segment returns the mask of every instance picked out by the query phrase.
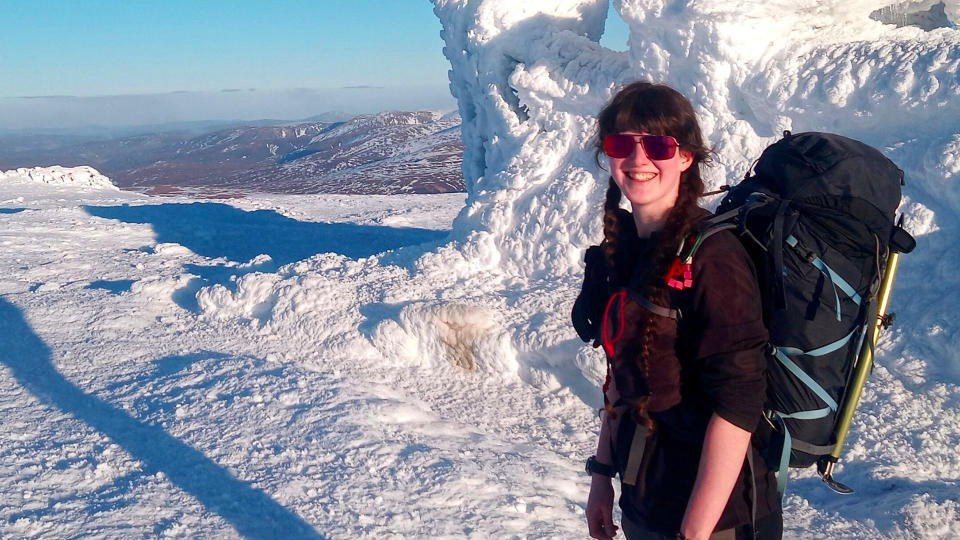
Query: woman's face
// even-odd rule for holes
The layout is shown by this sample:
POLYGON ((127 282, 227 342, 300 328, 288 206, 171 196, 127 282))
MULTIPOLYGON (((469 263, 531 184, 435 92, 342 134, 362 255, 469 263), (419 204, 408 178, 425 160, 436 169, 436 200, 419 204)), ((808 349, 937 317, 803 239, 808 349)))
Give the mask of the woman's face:
MULTIPOLYGON (((672 158, 664 160, 650 160, 639 141, 630 155, 624 158, 610 158, 611 175, 623 194, 630 202, 634 212, 638 212, 644 217, 658 219, 666 214, 674 205, 678 196, 681 173, 687 170, 693 163, 693 153, 679 148, 672 158)), ((644 135, 644 132, 626 131, 626 135, 644 135)))

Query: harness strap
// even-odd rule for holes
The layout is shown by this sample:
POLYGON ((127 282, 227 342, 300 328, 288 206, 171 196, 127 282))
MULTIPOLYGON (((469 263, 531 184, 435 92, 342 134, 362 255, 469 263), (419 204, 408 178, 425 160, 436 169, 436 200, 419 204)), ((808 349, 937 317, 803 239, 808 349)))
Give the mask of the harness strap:
POLYGON ((750 475, 751 482, 750 486, 751 496, 751 528, 754 539, 758 539, 758 534, 756 526, 757 502, 757 483, 753 455, 754 449, 751 443, 748 447, 746 457, 750 475))
POLYGON ((803 351, 799 349, 791 347, 777 347, 777 349, 781 351, 786 355, 793 356, 801 355, 817 357, 815 356, 822 356, 833 352, 844 346, 861 327, 855 327, 852 331, 842 338, 834 342, 809 351, 803 351))
POLYGON ((782 499, 785 492, 788 476, 789 459, 792 446, 792 442, 790 433, 781 417, 775 411, 773 414, 774 420, 778 422, 784 433, 784 441, 781 453, 778 471, 776 472, 778 496, 782 499))
POLYGON ((645 448, 648 431, 646 426, 636 423, 625 470, 621 477, 621 483, 629 485, 636 485, 645 448))
MULTIPOLYGON (((838 405, 834 399, 815 381, 790 359, 783 348, 777 347, 775 356, 780 363, 809 388, 827 405, 829 409, 835 411, 838 409, 838 405)), ((790 413, 794 415, 799 413, 790 413)), ((849 336, 845 340, 849 340, 849 336)))
POLYGON ((792 439, 792 448, 805 453, 813 455, 829 455, 835 449, 835 445, 816 445, 797 439, 792 439))
POLYGON ((713 235, 723 231, 737 228, 736 223, 723 223, 716 226, 710 226, 702 230, 698 234, 691 247, 684 257, 685 260, 691 260, 696 252, 706 239, 713 235))
POLYGON ((770 253, 773 259, 774 269, 774 300, 777 308, 782 309, 786 308, 786 295, 783 274, 783 232, 785 216, 787 210, 791 202, 790 200, 781 200, 778 206, 775 217, 773 221, 773 235, 770 253))
POLYGON ((779 468, 776 474, 777 482, 777 488, 780 499, 784 494, 788 478, 789 459, 792 448, 812 455, 829 455, 834 449, 836 445, 816 445, 800 440, 793 439, 783 419, 786 417, 775 411, 771 411, 771 415, 775 421, 779 424, 783 431, 784 435, 784 442, 780 457, 779 468))
POLYGON ((752 210, 768 204, 773 200, 770 196, 760 192, 753 192, 747 198, 743 204, 725 212, 701 221, 704 229, 709 229, 716 224, 725 222, 731 217, 738 216, 742 219, 752 210))
POLYGON ((804 411, 800 411, 788 414, 780 411, 776 411, 781 418, 803 420, 809 420, 823 418, 827 416, 833 410, 829 406, 821 409, 804 411))

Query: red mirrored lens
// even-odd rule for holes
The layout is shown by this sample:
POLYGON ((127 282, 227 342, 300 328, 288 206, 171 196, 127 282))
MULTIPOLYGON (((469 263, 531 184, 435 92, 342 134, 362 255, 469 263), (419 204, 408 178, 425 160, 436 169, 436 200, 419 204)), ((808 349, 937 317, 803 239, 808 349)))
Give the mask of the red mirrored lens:
POLYGON ((633 137, 628 135, 614 134, 609 134, 604 139, 604 150, 607 155, 614 158, 627 158, 634 150, 636 143, 633 137))
POLYGON ((677 142, 673 137, 658 135, 645 135, 641 137, 641 143, 648 157, 653 160, 666 160, 674 157, 677 146, 677 142))
POLYGON ((607 155, 613 158, 627 158, 634 152, 637 143, 641 144, 648 158, 654 160, 667 160, 673 158, 678 147, 678 143, 673 137, 661 135, 635 135, 611 134, 604 137, 604 150, 607 155))

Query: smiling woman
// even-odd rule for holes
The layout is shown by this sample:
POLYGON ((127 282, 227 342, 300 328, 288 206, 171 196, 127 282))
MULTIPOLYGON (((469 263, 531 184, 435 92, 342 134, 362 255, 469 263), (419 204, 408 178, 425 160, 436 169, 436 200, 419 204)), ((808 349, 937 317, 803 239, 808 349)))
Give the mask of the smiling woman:
POLYGON ((7 128, 65 127, 98 124, 139 124, 206 119, 273 118, 298 119, 328 111, 373 112, 390 109, 451 108, 454 104, 447 88, 447 63, 441 53, 440 25, 426 1, 412 6, 375 0, 362 0, 352 3, 310 2, 235 3, 218 0, 199 4, 179 1, 140 5, 110 1, 83 3, 15 2, 4 7, 5 38, 0 44, 4 81, 0 103, 0 124, 7 128), (83 29, 83 39, 75 39, 78 27, 83 29), (43 39, 37 39, 37 30, 42 29, 43 39))
POLYGON ((683 243, 699 221, 711 214, 697 204, 704 190, 699 167, 710 158, 694 109, 685 97, 668 86, 637 81, 622 88, 598 114, 596 152, 609 155, 610 175, 603 216, 604 242, 587 250, 584 286, 573 307, 573 322, 582 339, 602 343, 606 356, 607 377, 603 389, 604 412, 596 454, 586 462, 592 477, 586 515, 591 538, 609 540, 616 534, 612 513, 614 493, 611 478, 620 475, 622 524, 627 540, 714 537, 770 540, 780 538, 782 523, 772 475, 749 442, 762 412, 767 331, 763 325, 759 291, 750 259, 732 234, 718 235, 686 265, 682 281, 673 280, 683 243), (619 208, 623 196, 630 204, 632 213, 619 208))

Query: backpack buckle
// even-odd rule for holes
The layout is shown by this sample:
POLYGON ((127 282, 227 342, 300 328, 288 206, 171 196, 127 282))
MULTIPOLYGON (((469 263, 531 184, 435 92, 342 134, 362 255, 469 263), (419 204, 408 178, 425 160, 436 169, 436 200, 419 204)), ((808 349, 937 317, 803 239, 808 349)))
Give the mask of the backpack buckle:
POLYGON ((678 290, 683 290, 692 287, 693 283, 692 276, 692 265, 689 261, 685 263, 681 261, 680 257, 676 257, 667 275, 667 285, 671 288, 678 290))

